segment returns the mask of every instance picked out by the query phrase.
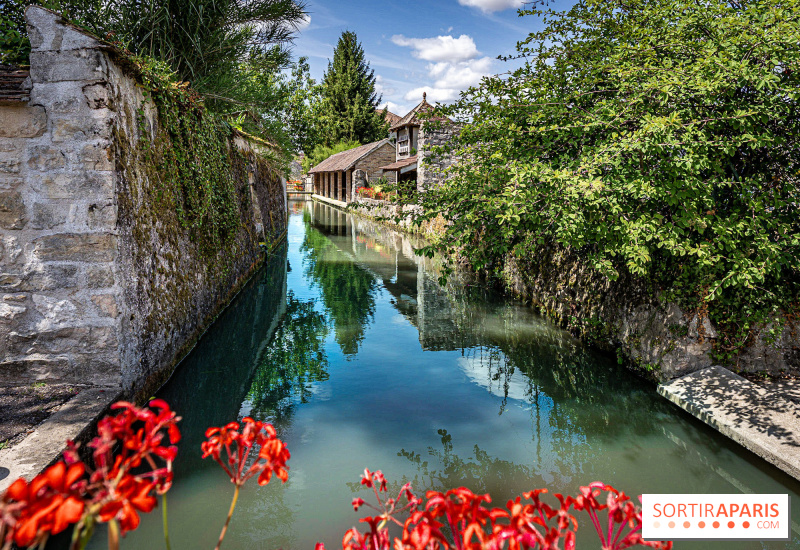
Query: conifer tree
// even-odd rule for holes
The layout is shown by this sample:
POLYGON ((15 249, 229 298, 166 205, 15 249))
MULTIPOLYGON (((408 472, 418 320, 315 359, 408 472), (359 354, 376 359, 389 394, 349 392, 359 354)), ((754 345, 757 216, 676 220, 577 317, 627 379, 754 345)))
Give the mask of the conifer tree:
POLYGON ((341 141, 356 141, 365 144, 387 137, 388 126, 382 113, 376 110, 382 99, 376 92, 374 71, 370 68, 356 34, 350 31, 344 31, 341 36, 334 51, 334 55, 323 78, 324 116, 324 142, 329 146, 341 141))

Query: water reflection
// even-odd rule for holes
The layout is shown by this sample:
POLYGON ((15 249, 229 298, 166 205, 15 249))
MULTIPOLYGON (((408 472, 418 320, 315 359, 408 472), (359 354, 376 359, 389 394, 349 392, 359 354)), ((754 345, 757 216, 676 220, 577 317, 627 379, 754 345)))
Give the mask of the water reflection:
POLYGON ((322 346, 329 330, 325 316, 315 310, 313 301, 302 301, 297 299, 293 292, 289 292, 283 319, 266 349, 259 357, 258 364, 247 395, 250 416, 263 421, 281 422, 287 419, 297 405, 307 403, 312 396, 314 385, 328 380, 328 360, 322 346))

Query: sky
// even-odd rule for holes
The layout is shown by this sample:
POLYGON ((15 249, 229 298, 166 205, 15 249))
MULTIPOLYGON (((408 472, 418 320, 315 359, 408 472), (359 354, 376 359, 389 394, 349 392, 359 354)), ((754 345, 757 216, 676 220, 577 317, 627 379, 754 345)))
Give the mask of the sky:
MULTIPOLYGON (((543 26, 537 16, 519 17, 517 11, 525 0, 400 0, 388 1, 362 0, 307 0, 308 18, 301 27, 294 43, 294 55, 308 57, 312 77, 321 80, 340 35, 346 30, 355 32, 365 51, 366 58, 375 73, 377 90, 383 97, 382 105, 401 117, 421 101, 425 91, 429 102, 448 102, 457 98, 460 91, 480 82, 482 76, 507 72, 513 66, 497 59, 497 55, 509 55, 515 52, 516 43, 543 26)), ((550 8, 562 9, 557 4, 563 1, 550 3, 550 8)))

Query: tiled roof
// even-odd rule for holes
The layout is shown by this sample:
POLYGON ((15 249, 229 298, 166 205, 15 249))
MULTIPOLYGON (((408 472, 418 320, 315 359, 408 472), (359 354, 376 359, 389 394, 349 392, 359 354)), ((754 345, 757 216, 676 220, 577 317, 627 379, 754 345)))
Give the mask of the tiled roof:
POLYGON ((24 102, 29 100, 29 95, 30 91, 26 85, 26 81, 29 75, 29 71, 18 68, 20 67, 5 65, 0 65, 0 102, 24 102))
POLYGON ((418 113, 432 110, 433 106, 428 103, 424 93, 422 102, 419 104, 407 114, 391 126, 389 130, 393 131, 408 125, 420 125, 421 121, 417 117, 418 113))
MULTIPOLYGON (((385 119, 390 125, 391 126, 395 125, 396 123, 400 121, 402 117, 394 113, 393 113, 387 109, 385 119)), ((380 109, 376 109, 377 112, 381 112, 384 110, 380 109)))
POLYGON ((389 165, 381 167, 382 170, 387 171, 396 171, 416 163, 418 158, 416 154, 406 159, 403 159, 389 165))
POLYGON ((389 139, 384 139, 379 141, 364 145, 345 151, 336 154, 323 161, 309 171, 309 173, 313 173, 339 171, 346 171, 355 165, 358 161, 383 145, 389 143, 389 139))

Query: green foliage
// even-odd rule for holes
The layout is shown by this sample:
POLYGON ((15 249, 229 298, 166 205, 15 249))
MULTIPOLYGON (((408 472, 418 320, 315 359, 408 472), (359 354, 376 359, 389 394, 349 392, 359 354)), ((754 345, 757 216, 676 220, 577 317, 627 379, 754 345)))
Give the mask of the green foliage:
POLYGON ((335 154, 352 149, 361 145, 358 141, 347 141, 341 141, 330 146, 327 146, 320 144, 316 146, 310 156, 306 156, 303 160, 303 168, 306 173, 313 167, 335 154))
POLYGON ((156 169, 150 179, 161 183, 160 198, 166 208, 177 213, 180 223, 191 231, 205 253, 212 255, 221 249, 232 244, 241 220, 241 211, 236 188, 237 169, 244 161, 237 149, 229 146, 232 128, 216 115, 206 110, 196 93, 171 81, 165 64, 157 64, 148 58, 135 58, 139 63, 144 85, 158 108, 159 126, 151 136, 144 119, 140 117, 141 142, 139 146, 146 156, 145 160, 156 169))
POLYGON ((757 0, 736 2, 680 0, 582 0, 566 13, 523 9, 523 14, 544 16, 547 28, 529 35, 517 48, 524 65, 510 74, 487 79, 442 113, 469 122, 454 145, 462 156, 449 182, 425 194, 426 220, 442 212, 450 223, 444 241, 451 251, 461 251, 475 268, 494 271, 505 254, 533 255, 542 245, 552 243, 582 254, 597 271, 613 279, 623 273, 656 278, 668 299, 677 299, 690 307, 706 303, 710 317, 732 337, 724 346, 740 347, 752 328, 796 307, 800 284, 800 187, 800 49, 800 3, 757 0))
POLYGON ((370 68, 356 34, 346 30, 341 36, 334 51, 333 59, 329 64, 322 83, 322 92, 324 100, 322 107, 324 133, 323 142, 329 146, 341 141, 357 141, 363 145, 387 137, 388 133, 388 123, 385 119, 385 113, 376 110, 382 99, 376 92, 374 71, 370 68))
POLYGON ((293 66, 289 76, 284 76, 287 102, 283 118, 292 141, 294 152, 303 152, 307 157, 313 154, 315 147, 320 144, 324 131, 319 122, 322 118, 322 87, 311 77, 307 58, 302 57, 293 66))
POLYGON ((30 44, 27 34, 24 16, 24 10, 29 3, 21 1, 16 2, 4 2, 0 4, 0 64, 25 65, 29 64, 30 44))

